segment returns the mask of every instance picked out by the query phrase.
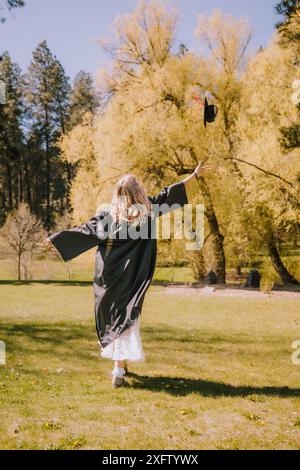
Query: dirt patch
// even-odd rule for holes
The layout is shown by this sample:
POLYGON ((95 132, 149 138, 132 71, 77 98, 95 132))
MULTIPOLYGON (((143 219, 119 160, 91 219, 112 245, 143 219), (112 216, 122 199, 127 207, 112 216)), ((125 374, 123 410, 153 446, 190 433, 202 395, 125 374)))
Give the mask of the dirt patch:
POLYGON ((206 296, 223 297, 235 297, 258 298, 269 298, 267 297, 276 298, 287 298, 300 299, 300 291, 282 290, 275 290, 270 293, 265 293, 257 289, 246 288, 215 286, 217 287, 209 286, 193 286, 193 287, 173 285, 165 286, 165 293, 172 295, 193 295, 196 293, 200 295, 206 296))

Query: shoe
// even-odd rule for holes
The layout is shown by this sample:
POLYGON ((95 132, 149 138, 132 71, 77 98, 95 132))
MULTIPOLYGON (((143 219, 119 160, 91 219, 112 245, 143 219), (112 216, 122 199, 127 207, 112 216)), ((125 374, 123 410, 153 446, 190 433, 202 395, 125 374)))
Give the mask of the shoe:
POLYGON ((121 387, 125 385, 125 381, 123 377, 113 376, 112 382, 112 386, 115 388, 117 388, 121 387))

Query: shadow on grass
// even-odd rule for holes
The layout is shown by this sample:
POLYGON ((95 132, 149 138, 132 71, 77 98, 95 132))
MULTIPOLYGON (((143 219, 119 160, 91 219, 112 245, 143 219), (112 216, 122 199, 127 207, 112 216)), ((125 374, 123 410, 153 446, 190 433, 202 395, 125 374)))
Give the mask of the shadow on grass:
MULTIPOLYGON (((92 321, 85 324, 81 324, 70 322, 62 322, 60 323, 33 323, 13 324, 9 323, 0 325, 0 335, 8 340, 11 338, 20 339, 27 338, 36 343, 46 343, 58 345, 70 340, 80 340, 93 341, 95 338, 96 330, 92 321)), ((159 326, 154 330, 150 327, 143 327, 143 333, 148 343, 154 342, 166 343, 166 345, 159 345, 160 349, 169 347, 170 342, 175 342, 178 348, 186 344, 190 344, 191 346, 213 344, 226 342, 230 342, 235 345, 258 343, 246 334, 243 338, 240 334, 233 337, 228 337, 220 335, 206 333, 201 335, 197 331, 197 336, 188 332, 183 328, 178 328, 172 327, 166 326, 159 326)), ((264 345, 268 339, 263 338, 264 345)))
POLYGON ((22 353, 27 353, 28 349, 35 354, 48 355, 54 356, 58 358, 77 357, 84 357, 93 361, 93 357, 89 357, 90 352, 89 345, 94 346, 97 353, 97 343, 98 339, 93 325, 69 325, 56 323, 47 325, 43 324, 1 325, 0 330, 0 336, 6 342, 8 351, 13 351, 17 354, 22 353))
POLYGON ((183 396, 192 393, 196 393, 204 397, 218 397, 222 396, 229 397, 245 397, 253 395, 263 396, 268 396, 281 398, 300 397, 300 389, 296 388, 268 386, 259 387, 257 386, 246 386, 242 385, 236 386, 228 384, 210 381, 180 377, 152 376, 144 376, 133 373, 130 373, 131 381, 131 387, 156 392, 165 392, 171 395, 183 396))
MULTIPOLYGON (((68 361, 69 358, 76 359, 81 359, 87 362, 95 362, 95 355, 99 350, 97 334, 93 324, 56 324, 33 324, 13 325, 9 324, 0 325, 0 338, 4 340, 6 344, 8 354, 12 354, 14 358, 21 354, 25 356, 29 353, 41 358, 42 364, 46 355, 50 361, 54 358, 68 361)), ((25 373, 25 368, 22 372, 25 373)))
POLYGON ((14 337, 29 338, 33 341, 38 342, 47 342, 55 344, 62 344, 67 340, 74 340, 83 339, 90 341, 94 332, 90 325, 58 324, 53 324, 24 324, 20 325, 16 324, 14 325, 2 325, 0 329, 1 333, 9 338, 10 337, 14 337))

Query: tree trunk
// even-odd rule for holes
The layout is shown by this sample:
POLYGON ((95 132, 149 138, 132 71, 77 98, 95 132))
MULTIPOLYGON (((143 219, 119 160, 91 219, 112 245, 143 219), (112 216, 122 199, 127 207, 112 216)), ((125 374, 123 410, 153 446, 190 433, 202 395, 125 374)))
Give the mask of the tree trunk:
MULTIPOLYGON (((68 162, 66 162, 66 166, 67 180, 68 183, 66 189, 66 208, 69 212, 70 207, 71 209, 71 205, 70 190, 72 181, 71 168, 71 164, 68 162)), ((61 125, 61 132, 64 136, 66 132, 66 129, 64 115, 63 111, 61 106, 60 105, 59 109, 61 125)))
POLYGON ((242 274, 242 267, 239 263, 235 268, 236 276, 241 276, 242 274))
POLYGON ((23 191, 23 164, 22 166, 20 161, 19 164, 19 201, 22 202, 23 202, 24 198, 23 191))
POLYGON ((50 156, 49 135, 49 128, 48 109, 46 105, 45 110, 45 132, 46 154, 46 227, 48 231, 50 230, 51 222, 51 212, 50 191, 51 180, 50 175, 50 156))
POLYGON ((10 164, 7 159, 6 161, 7 179, 8 196, 9 208, 11 211, 13 208, 13 195, 12 178, 12 174, 10 164))
POLYGON ((205 206, 205 216, 207 220, 211 234, 211 236, 214 252, 216 266, 215 268, 217 279, 219 283, 226 283, 226 262, 224 250, 224 236, 220 233, 219 224, 215 213, 211 196, 209 189, 204 179, 202 178, 199 182, 202 194, 203 194, 205 206))
POLYGON ((30 178, 29 174, 28 163, 25 158, 24 164, 25 174, 26 191, 27 197, 27 202, 29 206, 31 211, 32 211, 32 200, 31 187, 30 178))
POLYGON ((67 176, 67 180, 68 182, 66 190, 66 207, 68 211, 71 207, 71 204, 70 191, 72 179, 71 174, 71 167, 70 163, 67 162, 66 164, 67 176))
POLYGON ((21 279, 21 253, 18 253, 18 281, 22 280, 21 279))
POLYGON ((273 265, 276 271, 279 275, 281 279, 284 284, 299 285, 299 283, 288 271, 285 267, 282 261, 275 241, 273 237, 271 237, 268 241, 268 247, 269 255, 271 259, 273 265))

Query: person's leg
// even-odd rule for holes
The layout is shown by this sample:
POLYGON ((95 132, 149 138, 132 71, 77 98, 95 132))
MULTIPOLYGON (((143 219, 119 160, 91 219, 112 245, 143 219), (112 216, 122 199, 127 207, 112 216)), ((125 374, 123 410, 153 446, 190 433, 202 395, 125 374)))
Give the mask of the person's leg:
POLYGON ((125 364, 125 360, 116 360, 114 363, 114 367, 112 373, 112 375, 123 376, 125 372, 125 367, 124 369, 125 364))
POLYGON ((128 367, 126 359, 122 361, 117 361, 118 367, 120 367, 124 368, 125 372, 125 375, 128 371, 128 367))
POLYGON ((125 368, 126 366, 126 360, 122 360, 120 361, 115 361, 115 365, 116 367, 125 368))
POLYGON ((124 369, 125 364, 125 360, 116 360, 115 363, 114 370, 113 368, 112 374, 113 378, 112 379, 112 385, 115 387, 119 387, 124 385, 125 383, 124 379, 125 371, 125 367, 124 369))

